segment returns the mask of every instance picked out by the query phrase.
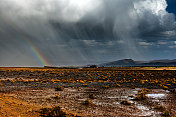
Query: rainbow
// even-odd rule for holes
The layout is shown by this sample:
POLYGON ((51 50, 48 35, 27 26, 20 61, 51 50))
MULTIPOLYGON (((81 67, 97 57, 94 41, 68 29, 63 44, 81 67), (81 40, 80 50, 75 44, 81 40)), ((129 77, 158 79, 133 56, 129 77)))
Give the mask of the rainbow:
POLYGON ((28 48, 32 54, 37 60, 39 62, 41 66, 44 66, 49 65, 48 61, 47 61, 37 48, 28 40, 25 39, 26 44, 27 42, 28 48))
POLYGON ((49 63, 40 52, 29 40, 30 39, 27 39, 26 35, 25 35, 21 33, 20 32, 19 30, 12 25, 11 26, 11 22, 9 23, 7 23, 7 20, 4 20, 2 19, 4 22, 5 23, 14 30, 15 30, 18 35, 21 39, 21 40, 24 44, 26 48, 27 49, 32 53, 33 57, 35 57, 40 64, 42 66, 51 65, 49 63))

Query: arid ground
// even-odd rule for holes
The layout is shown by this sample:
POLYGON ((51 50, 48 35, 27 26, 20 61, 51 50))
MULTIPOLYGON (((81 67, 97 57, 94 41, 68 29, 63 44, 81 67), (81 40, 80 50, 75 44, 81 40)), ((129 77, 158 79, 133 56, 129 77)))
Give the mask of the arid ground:
POLYGON ((29 68, 0 68, 0 116, 5 117, 51 117, 61 116, 72 117, 120 117, 144 117, 176 116, 176 67, 161 67, 157 68, 153 67, 147 67, 143 68, 139 67, 124 67, 122 68, 89 68, 75 69, 29 68))

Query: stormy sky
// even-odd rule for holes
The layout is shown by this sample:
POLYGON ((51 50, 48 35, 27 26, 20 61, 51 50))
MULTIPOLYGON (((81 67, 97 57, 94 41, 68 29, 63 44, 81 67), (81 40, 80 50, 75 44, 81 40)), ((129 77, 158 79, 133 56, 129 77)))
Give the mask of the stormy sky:
POLYGON ((176 2, 173 0, 101 0, 28 0, 0 0, 0 66, 42 66, 41 61, 48 61, 43 64, 56 66, 71 65, 76 65, 97 64, 121 59, 130 58, 136 60, 170 59, 176 59, 176 17, 175 19, 176 11, 176 2))

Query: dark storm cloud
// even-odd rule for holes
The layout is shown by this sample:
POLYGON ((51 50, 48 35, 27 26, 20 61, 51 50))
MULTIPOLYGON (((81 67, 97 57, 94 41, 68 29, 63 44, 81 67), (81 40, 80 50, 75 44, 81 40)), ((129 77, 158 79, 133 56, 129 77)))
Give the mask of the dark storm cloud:
POLYGON ((174 18, 175 16, 172 14, 167 14, 162 17, 162 18, 153 14, 152 14, 148 12, 146 12, 142 18, 143 19, 139 21, 140 23, 139 27, 137 28, 140 30, 139 34, 141 38, 146 38, 150 37, 154 38, 159 37, 166 37, 166 38, 171 36, 175 36, 176 24, 174 18))
MULTIPOLYGON (((176 26, 174 14, 169 13, 166 11, 167 5, 165 0, 133 0, 83 0, 40 0, 33 1, 15 0, 0 0, 2 4, 0 4, 0 52, 2 56, 0 63, 1 65, 8 62, 13 63, 12 59, 16 59, 16 64, 20 63, 26 65, 36 65, 37 61, 31 55, 26 47, 25 40, 30 41, 33 45, 37 47, 41 54, 53 65, 60 65, 83 64, 93 63, 115 59, 128 58, 141 59, 146 48, 147 47, 151 47, 155 45, 154 43, 165 40, 174 40, 176 26), (15 58, 21 54, 20 61, 15 58)), ((149 56, 148 54, 143 56, 149 56)))
POLYGON ((174 14, 170 14, 166 12, 166 3, 164 6, 165 1, 153 1, 153 6, 149 6, 145 8, 144 7, 140 8, 139 5, 143 5, 144 6, 149 3, 145 1, 143 3, 124 1, 116 1, 110 0, 112 1, 103 1, 103 5, 101 9, 97 15, 93 17, 89 14, 83 17, 77 22, 65 23, 61 22, 57 22, 51 21, 52 26, 57 30, 60 35, 68 36, 69 38, 76 39, 81 39, 100 40, 104 41, 109 40, 120 38, 127 33, 131 36, 135 36, 146 40, 147 41, 154 41, 153 38, 161 37, 165 37, 166 38, 171 36, 175 36, 175 32, 176 28, 175 18, 174 14), (161 6, 159 7, 157 9, 157 6, 161 6), (120 5, 117 4, 120 3, 120 5), (127 5, 124 4, 129 4, 127 5), (123 11, 122 13, 120 12, 123 11))
POLYGON ((51 22, 51 23, 55 30, 58 30, 59 35, 68 36, 68 40, 69 38, 72 39, 83 39, 87 40, 85 39, 96 40, 100 40, 104 41, 108 39, 113 39, 115 38, 113 32, 112 26, 109 25, 108 27, 104 27, 103 24, 99 23, 93 24, 90 22, 83 23, 81 22, 76 23, 72 24, 62 24, 55 22, 51 22))

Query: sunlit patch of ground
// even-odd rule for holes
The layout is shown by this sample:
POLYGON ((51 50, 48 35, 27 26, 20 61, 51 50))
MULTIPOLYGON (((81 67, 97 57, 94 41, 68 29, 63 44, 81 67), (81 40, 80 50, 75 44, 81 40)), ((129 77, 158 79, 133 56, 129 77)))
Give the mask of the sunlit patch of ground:
POLYGON ((39 114, 37 111, 43 106, 40 106, 40 104, 36 104, 38 105, 32 103, 20 100, 5 94, 4 96, 4 94, 0 94, 0 116, 3 117, 30 117, 28 116, 32 117, 36 117, 40 115, 39 114))

